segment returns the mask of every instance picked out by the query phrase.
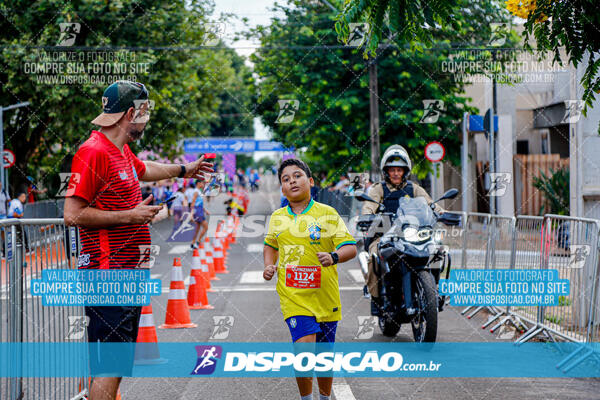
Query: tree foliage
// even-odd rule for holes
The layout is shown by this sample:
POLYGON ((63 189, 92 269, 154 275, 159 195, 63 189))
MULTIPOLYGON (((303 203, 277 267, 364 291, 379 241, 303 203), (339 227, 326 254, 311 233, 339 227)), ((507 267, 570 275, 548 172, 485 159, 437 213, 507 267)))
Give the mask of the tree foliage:
POLYGON ((534 37, 539 51, 553 53, 555 61, 562 62, 560 52, 564 49, 570 63, 577 67, 581 63, 589 56, 584 74, 581 82, 584 88, 583 99, 587 107, 592 105, 596 93, 600 92, 600 36, 598 32, 600 25, 600 13, 597 1, 587 0, 579 0, 561 1, 551 0, 519 1, 509 0, 506 7, 515 15, 526 19, 524 35, 527 41, 534 37))
MULTIPOLYGON (((128 69, 148 63, 148 70, 132 74, 147 86, 155 106, 144 137, 134 148, 151 149, 171 158, 177 151, 177 142, 185 136, 205 136, 219 121, 219 108, 227 94, 240 92, 240 80, 232 59, 225 49, 175 50, 163 48, 202 46, 207 35, 207 17, 213 9, 206 0, 176 1, 125 0, 106 2, 83 0, 65 3, 57 0, 40 0, 34 3, 24 0, 0 1, 0 104, 7 105, 29 100, 30 107, 7 113, 5 117, 5 146, 16 153, 16 166, 11 169, 10 181, 14 189, 30 174, 39 188, 56 181, 56 173, 68 170, 68 161, 93 128, 90 122, 101 110, 102 91, 112 82, 98 83, 89 81, 79 84, 49 84, 38 81, 39 73, 27 73, 26 67, 47 60, 44 55, 65 54, 69 57, 83 57, 86 65, 96 57, 100 64, 110 64, 110 56, 121 54, 117 60, 125 63, 128 69), (80 29, 72 47, 55 47, 61 38, 60 23, 80 23, 80 29), (106 47, 135 48, 115 51, 106 47)), ((79 75, 97 75, 92 70, 79 75)))
POLYGON ((457 4, 457 0, 432 1, 422 0, 376 0, 372 1, 362 0, 345 0, 343 9, 337 17, 336 30, 345 43, 350 33, 349 24, 364 21, 369 24, 368 40, 366 47, 369 54, 374 55, 379 44, 385 36, 387 24, 399 42, 432 43, 430 28, 447 24, 452 21, 452 14, 457 4))
MULTIPOLYGON (((268 27, 260 27, 253 33, 260 39, 262 46, 253 56, 259 87, 258 112, 262 117, 263 123, 271 128, 277 140, 304 150, 304 156, 316 171, 326 171, 330 176, 338 176, 350 169, 364 171, 370 167, 369 92, 367 63, 360 48, 334 46, 338 43, 332 24, 337 14, 321 2, 289 1, 288 5, 277 7, 277 15, 268 27), (291 123, 277 123, 280 108, 277 100, 298 99, 299 106, 291 123)), ((460 158, 460 130, 458 126, 464 111, 478 112, 465 106, 466 100, 463 95, 463 83, 442 68, 451 50, 450 42, 454 40, 481 41, 490 37, 489 22, 502 18, 506 19, 507 12, 490 1, 483 6, 471 6, 464 0, 463 17, 455 21, 458 29, 446 35, 440 31, 435 32, 434 40, 438 49, 434 51, 422 51, 396 46, 388 46, 378 51, 378 93, 380 112, 380 134, 381 150, 394 143, 405 146, 413 159, 416 174, 422 177, 431 169, 424 157, 424 146, 435 139, 446 146, 446 159, 458 166, 460 158), (436 123, 420 123, 424 113, 423 101, 432 99, 443 100, 446 108, 436 123), (485 15, 490 9, 497 11, 501 14, 485 15)))

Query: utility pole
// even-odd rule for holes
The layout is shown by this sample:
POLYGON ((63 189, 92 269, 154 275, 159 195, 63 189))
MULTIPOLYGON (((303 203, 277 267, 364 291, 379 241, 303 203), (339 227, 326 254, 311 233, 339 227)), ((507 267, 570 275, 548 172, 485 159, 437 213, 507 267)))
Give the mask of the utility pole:
MULTIPOLYGON (((495 174, 496 170, 496 140, 495 123, 495 119, 497 115, 497 85, 496 76, 494 72, 493 76, 492 87, 492 109, 493 111, 490 119, 491 123, 490 136, 490 146, 491 150, 490 159, 490 172, 495 174)), ((496 214, 497 210, 497 196, 493 196, 490 200, 490 214, 496 214)), ((494 66, 497 59, 497 49, 492 53, 493 59, 493 64, 494 66)))
POLYGON ((29 106, 30 102, 23 102, 16 104, 5 107, 0 106, 0 182, 2 182, 2 188, 9 194, 8 183, 8 172, 4 167, 4 147, 3 124, 3 112, 18 108, 23 107, 29 106))
MULTIPOLYGON (((377 69, 377 56, 373 57, 369 56, 367 61, 369 76, 370 111, 370 139, 371 161, 370 177, 373 182, 379 181, 381 177, 381 172, 379 169, 380 149, 379 130, 379 119, 377 69)), ((339 13, 339 10, 335 7, 327 0, 321 0, 321 2, 331 9, 334 12, 339 13)))
POLYGON ((371 167, 370 176, 372 181, 376 182, 380 180, 379 161, 380 157, 379 119, 377 69, 377 57, 369 57, 368 61, 370 104, 370 135, 371 157, 371 167))

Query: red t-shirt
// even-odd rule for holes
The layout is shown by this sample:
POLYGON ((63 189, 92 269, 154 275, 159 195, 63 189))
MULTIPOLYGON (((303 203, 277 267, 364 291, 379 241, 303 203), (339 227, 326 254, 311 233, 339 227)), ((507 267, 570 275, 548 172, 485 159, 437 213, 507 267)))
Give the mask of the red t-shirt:
MULTIPOLYGON (((69 195, 79 197, 85 200, 93 207, 102 210, 118 211, 132 209, 142 201, 139 179, 145 172, 145 164, 134 155, 126 144, 123 149, 123 154, 102 132, 92 131, 90 138, 82 144, 75 155, 72 162, 70 187, 74 187, 74 191, 69 195)), ((94 228, 80 227, 80 235, 82 246, 79 262, 79 268, 135 268, 139 263, 140 255, 151 243, 148 225, 120 225, 107 228, 94 228)))

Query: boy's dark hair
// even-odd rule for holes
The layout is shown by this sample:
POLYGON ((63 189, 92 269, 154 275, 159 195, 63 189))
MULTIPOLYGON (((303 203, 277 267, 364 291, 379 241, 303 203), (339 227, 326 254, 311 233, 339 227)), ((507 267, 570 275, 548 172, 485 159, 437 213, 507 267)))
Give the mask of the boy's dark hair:
POLYGON ((306 163, 301 160, 295 158, 291 158, 286 160, 281 163, 278 169, 278 177, 280 184, 281 182, 281 176, 283 171, 286 167, 291 166, 293 165, 298 167, 304 171, 308 178, 312 178, 312 174, 310 169, 306 163))

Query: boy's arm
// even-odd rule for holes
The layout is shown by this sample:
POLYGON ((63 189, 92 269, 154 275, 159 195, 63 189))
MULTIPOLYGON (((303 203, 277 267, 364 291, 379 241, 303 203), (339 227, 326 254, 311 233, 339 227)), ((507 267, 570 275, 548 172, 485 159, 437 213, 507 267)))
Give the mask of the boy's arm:
POLYGON ((265 244, 263 252, 264 265, 263 278, 266 280, 271 280, 275 273, 277 268, 276 264, 278 257, 278 250, 276 250, 272 247, 265 244))
MULTIPOLYGON (((339 259, 338 264, 348 261, 352 259, 356 256, 357 252, 357 248, 355 244, 348 244, 340 247, 339 249, 334 252, 338 254, 339 259)), ((331 254, 326 252, 318 252, 317 255, 323 267, 327 267, 333 265, 333 258, 331 254)))

